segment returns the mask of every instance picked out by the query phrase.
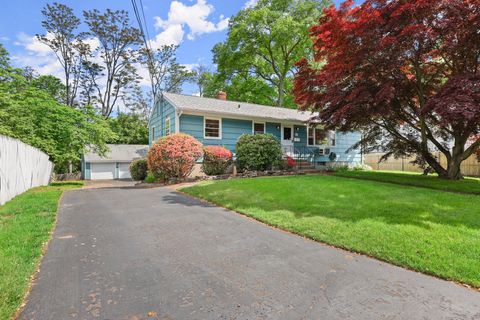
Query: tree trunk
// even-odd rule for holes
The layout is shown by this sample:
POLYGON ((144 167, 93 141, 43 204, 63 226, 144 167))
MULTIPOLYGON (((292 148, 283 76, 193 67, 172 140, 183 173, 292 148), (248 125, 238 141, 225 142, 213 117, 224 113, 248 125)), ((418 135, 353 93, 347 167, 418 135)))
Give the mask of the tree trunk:
POLYGON ((280 78, 278 84, 278 92, 277 107, 283 107, 284 99, 284 94, 285 96, 284 89, 284 84, 285 78, 280 78))
POLYGON ((448 160, 446 173, 444 175, 440 175, 440 178, 451 180, 458 180, 463 178, 462 173, 461 175, 461 170, 460 166, 462 162, 462 154, 458 154, 460 155, 454 155, 449 161, 448 160))

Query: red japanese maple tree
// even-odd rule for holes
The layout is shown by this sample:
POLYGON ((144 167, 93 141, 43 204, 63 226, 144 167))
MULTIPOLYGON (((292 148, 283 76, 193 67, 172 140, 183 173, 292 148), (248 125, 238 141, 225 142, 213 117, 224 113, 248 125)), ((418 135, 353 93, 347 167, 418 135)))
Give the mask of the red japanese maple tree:
POLYGON ((362 130, 364 134, 361 142, 355 146, 363 145, 368 150, 379 149, 386 152, 386 156, 417 155, 418 160, 431 166, 442 178, 461 179, 460 163, 479 150, 480 140, 480 0, 368 0, 355 8, 351 0, 342 4, 338 9, 332 6, 325 10, 318 24, 310 29, 314 44, 314 60, 305 58, 298 62, 294 90, 296 101, 300 108, 319 111, 321 120, 328 126, 346 130, 362 130), (435 155, 438 150, 447 158, 447 166, 443 167, 435 155))

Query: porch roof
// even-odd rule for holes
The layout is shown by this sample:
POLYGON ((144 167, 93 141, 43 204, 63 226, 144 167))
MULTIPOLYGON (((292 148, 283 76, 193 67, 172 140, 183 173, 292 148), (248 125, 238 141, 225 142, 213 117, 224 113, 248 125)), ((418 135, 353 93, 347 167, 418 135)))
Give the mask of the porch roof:
POLYGON ((171 93, 163 93, 164 97, 179 110, 188 113, 188 112, 214 114, 225 116, 237 116, 262 119, 274 121, 286 121, 305 122, 319 114, 306 111, 300 111, 293 109, 269 106, 250 103, 224 100, 171 93))

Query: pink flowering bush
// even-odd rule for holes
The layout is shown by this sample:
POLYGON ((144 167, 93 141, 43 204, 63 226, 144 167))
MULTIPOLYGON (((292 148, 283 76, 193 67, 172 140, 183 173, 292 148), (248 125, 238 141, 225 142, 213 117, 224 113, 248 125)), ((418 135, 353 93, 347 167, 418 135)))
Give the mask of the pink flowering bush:
POLYGON ((204 159, 202 168, 205 174, 210 175, 217 175, 225 173, 232 160, 232 152, 225 148, 220 146, 207 146, 204 150, 204 159))
POLYGON ((172 178, 182 179, 188 176, 191 172, 196 161, 203 155, 202 144, 192 136, 184 134, 178 133, 161 138, 154 143, 150 149, 147 155, 148 169, 157 177, 168 181, 172 178))

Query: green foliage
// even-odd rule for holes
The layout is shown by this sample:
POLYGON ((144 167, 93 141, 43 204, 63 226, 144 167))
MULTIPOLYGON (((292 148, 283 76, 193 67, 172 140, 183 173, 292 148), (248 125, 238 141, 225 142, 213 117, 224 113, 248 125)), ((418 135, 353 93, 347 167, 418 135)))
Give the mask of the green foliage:
POLYGON ((240 169, 255 170, 266 170, 271 169, 281 161, 282 153, 279 140, 271 134, 258 134, 254 135, 248 134, 243 134, 238 140, 236 146, 236 160, 240 169))
POLYGON ((132 113, 127 114, 125 113, 120 113, 116 118, 112 118, 108 119, 108 121, 110 128, 116 135, 108 142, 115 144, 148 144, 149 140, 148 122, 139 115, 132 113))
POLYGON ((129 168, 132 179, 136 181, 140 181, 144 180, 147 176, 148 168, 146 159, 137 159, 139 160, 135 160, 130 164, 129 168))
MULTIPOLYGON (((253 77, 272 89, 274 93, 274 105, 281 106, 294 107, 291 91, 292 76, 295 70, 294 64, 301 58, 312 54, 311 42, 309 35, 309 27, 315 24, 320 16, 322 11, 330 2, 326 0, 321 1, 313 0, 259 0, 255 7, 242 10, 235 16, 231 18, 226 42, 217 44, 213 49, 214 61, 218 66, 219 73, 229 84, 238 74, 245 79, 253 77)), ((251 87, 251 96, 256 97, 259 92, 257 88, 251 87)), ((260 95, 257 100, 251 102, 262 103, 264 96, 260 95)))
POLYGON ((25 79, 20 70, 13 68, 7 63, 0 67, 0 134, 16 138, 45 152, 56 165, 61 167, 70 162, 78 161, 89 145, 101 154, 107 151, 106 141, 113 138, 114 134, 110 129, 106 121, 89 106, 79 109, 75 109, 59 103, 50 93, 38 88, 25 79))
POLYGON ((34 188, 16 197, 0 207, 0 319, 12 319, 13 315, 22 302, 28 287, 30 278, 37 268, 45 242, 49 239, 51 231, 54 225, 59 198, 64 190, 81 187, 82 182, 68 182, 66 183, 57 183, 53 186, 34 188))
POLYGON ((224 174, 231 163, 232 159, 232 153, 227 149, 223 147, 219 146, 207 146, 204 150, 204 154, 202 168, 203 172, 208 175, 217 175, 224 174))
POLYGON ((50 94, 51 98, 52 97, 60 103, 66 103, 66 89, 65 85, 61 81, 61 80, 53 76, 49 75, 41 75, 32 79, 32 85, 37 88, 50 94))
POLYGON ((418 271, 480 287, 480 277, 478 261, 480 254, 479 232, 480 226, 480 197, 475 195, 454 194, 440 191, 361 180, 321 175, 259 178, 253 179, 234 179, 195 185, 181 190, 187 193, 237 211, 266 223, 313 239, 356 252, 364 253, 370 256, 418 271))
POLYGON ((147 175, 144 180, 144 182, 149 183, 155 183, 157 180, 157 178, 152 172, 148 171, 147 175))

